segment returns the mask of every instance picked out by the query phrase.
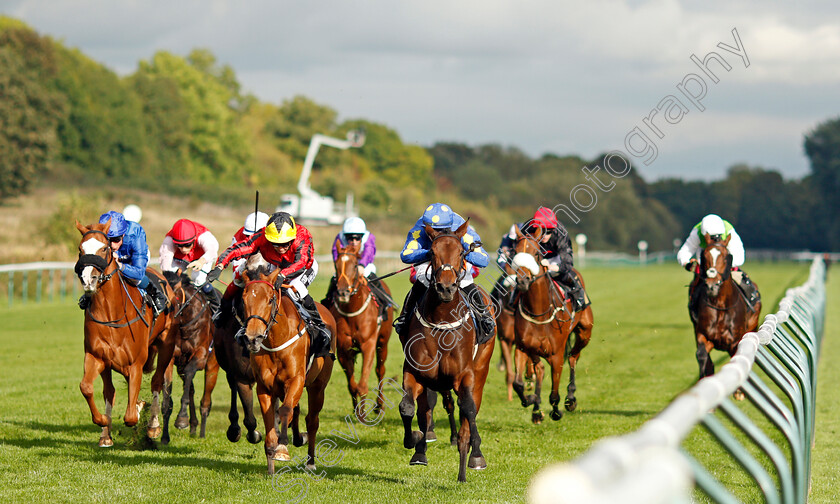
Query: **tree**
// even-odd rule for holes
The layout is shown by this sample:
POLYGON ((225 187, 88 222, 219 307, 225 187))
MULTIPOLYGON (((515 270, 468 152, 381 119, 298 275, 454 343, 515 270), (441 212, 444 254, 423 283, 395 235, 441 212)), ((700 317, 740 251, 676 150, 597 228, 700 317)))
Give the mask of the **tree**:
POLYGON ((827 214, 827 228, 828 245, 835 249, 840 247, 840 199, 838 195, 840 191, 840 116, 826 121, 820 124, 812 131, 806 135, 804 143, 805 154, 810 158, 814 186, 818 189, 821 199, 822 206, 827 214))

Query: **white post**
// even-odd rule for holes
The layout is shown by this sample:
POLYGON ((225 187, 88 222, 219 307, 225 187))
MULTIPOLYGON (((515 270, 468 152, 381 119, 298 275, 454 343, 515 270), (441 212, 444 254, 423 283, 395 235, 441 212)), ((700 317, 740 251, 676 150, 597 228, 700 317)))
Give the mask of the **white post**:
POLYGON ((639 261, 641 265, 645 265, 647 257, 648 244, 644 239, 638 242, 639 257, 639 261))
POLYGON ((584 268, 585 262, 586 249, 585 245, 587 241, 587 237, 584 233, 580 233, 576 235, 575 240, 578 246, 578 254, 579 262, 578 267, 584 268))

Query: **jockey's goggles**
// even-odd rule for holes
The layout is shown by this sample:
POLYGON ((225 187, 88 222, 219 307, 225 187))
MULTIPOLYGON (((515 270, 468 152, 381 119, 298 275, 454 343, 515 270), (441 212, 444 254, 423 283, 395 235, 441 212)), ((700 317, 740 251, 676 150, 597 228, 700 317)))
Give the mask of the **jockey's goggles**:
POLYGON ((189 249, 193 247, 195 243, 196 242, 192 241, 191 242, 180 244, 176 244, 176 248, 177 247, 181 249, 189 249))
POLYGON ((713 242, 719 242, 723 241, 723 239, 722 235, 718 234, 714 235, 711 235, 711 238, 713 242))
POLYGON ((121 236, 116 236, 110 237, 108 238, 110 243, 118 243, 122 241, 123 239, 123 235, 119 235, 121 236))
POLYGON ((361 241, 363 235, 359 234, 347 234, 345 236, 348 242, 351 241, 361 241))

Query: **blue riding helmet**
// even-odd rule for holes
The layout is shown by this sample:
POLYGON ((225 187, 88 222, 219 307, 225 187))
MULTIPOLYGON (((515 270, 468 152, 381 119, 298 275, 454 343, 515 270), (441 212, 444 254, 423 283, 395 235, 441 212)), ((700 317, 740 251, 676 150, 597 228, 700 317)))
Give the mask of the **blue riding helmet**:
POLYGON ((123 214, 112 210, 100 215, 99 222, 101 224, 107 223, 110 218, 111 224, 107 234, 108 238, 123 236, 127 231, 129 226, 123 215, 123 214))
POLYGON ((422 217, 422 222, 436 230, 445 229, 451 229, 454 213, 449 206, 441 203, 434 203, 427 207, 422 217))

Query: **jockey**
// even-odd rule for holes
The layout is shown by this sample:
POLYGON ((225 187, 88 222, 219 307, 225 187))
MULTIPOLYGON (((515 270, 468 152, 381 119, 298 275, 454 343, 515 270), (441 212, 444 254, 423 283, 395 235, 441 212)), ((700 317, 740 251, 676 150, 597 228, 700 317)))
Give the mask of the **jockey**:
MULTIPOLYGON (((121 212, 109 211, 100 216, 99 223, 103 224, 110 221, 110 225, 107 235, 119 269, 124 279, 138 287, 144 297, 148 295, 149 305, 154 309, 156 316, 165 310, 168 300, 160 288, 157 277, 153 281, 146 275, 146 267, 150 258, 150 254, 145 231, 138 223, 126 220, 121 212)), ((80 308, 85 309, 90 305, 90 297, 84 294, 79 301, 80 308)))
MULTIPOLYGON (((401 337, 406 337, 402 332, 406 330, 411 314, 429 286, 430 266, 428 262, 432 240, 426 235, 425 226, 427 225, 436 230, 456 230, 466 221, 446 205, 439 203, 435 203, 428 206, 422 215, 408 233, 404 247, 401 253, 401 259, 404 263, 415 265, 417 281, 412 287, 407 297, 401 314, 394 323, 394 328, 401 337)), ((473 280, 473 274, 465 274, 459 285, 464 292, 477 321, 478 340, 482 343, 494 335, 495 322, 473 280)), ((474 267, 483 268, 489 264, 488 255, 480 245, 481 239, 473 228, 469 226, 467 232, 461 240, 464 251, 468 251, 473 243, 479 245, 465 255, 465 261, 474 267)))
POLYGON ((186 219, 177 220, 171 230, 166 234, 159 251, 160 255, 160 264, 162 271, 188 271, 193 284, 200 289, 209 303, 213 312, 218 311, 221 300, 218 293, 207 279, 207 275, 215 263, 219 249, 219 243, 212 233, 204 226, 196 222, 186 219))
POLYGON ((516 229, 522 229, 523 223, 514 223, 506 233, 502 237, 497 253, 497 266, 501 269, 503 273, 497 280, 491 293, 491 297, 501 306, 506 301, 512 302, 515 291, 506 284, 507 276, 504 272, 505 265, 509 264, 513 257, 516 237, 516 229))
POLYGON ((575 303, 575 311, 581 311, 591 304, 583 288, 579 278, 573 270, 573 251, 570 237, 566 229, 557 219, 553 211, 545 207, 539 207, 531 220, 525 223, 523 231, 526 234, 534 234, 539 227, 544 230, 540 242, 540 246, 543 252, 542 264, 548 268, 549 275, 556 281, 564 286, 575 303))
MULTIPOLYGON (((331 335, 320 315, 316 305, 307 288, 315 278, 318 270, 318 263, 314 259, 314 247, 311 234, 304 226, 296 224, 292 216, 285 212, 276 212, 269 218, 267 226, 251 235, 246 241, 238 242, 223 252, 208 276, 209 281, 215 281, 229 263, 240 258, 246 258, 258 252, 272 266, 271 270, 278 268, 281 270, 274 284, 279 289, 284 283, 293 288, 285 290, 298 308, 312 337, 313 346, 312 352, 316 357, 329 355, 331 335)), ((241 295, 245 283, 240 276, 245 267, 244 263, 238 267, 239 280, 229 284, 222 299, 222 305, 216 326, 223 326, 232 313, 235 298, 241 295)))
MULTIPOLYGON (((380 312, 384 320, 387 309, 393 302, 381 286, 381 282, 375 279, 376 269, 374 262, 376 252, 375 235, 367 230, 364 220, 358 217, 351 217, 345 220, 341 230, 333 241, 332 253, 335 262, 338 257, 337 242, 344 247, 355 245, 360 255, 358 264, 359 268, 359 273, 368 278, 371 291, 375 296, 380 308, 380 312)), ((333 299, 336 289, 336 277, 332 276, 328 289, 322 303, 329 308, 333 303, 333 299)))
MULTIPOLYGON (((698 259, 703 249, 709 245, 705 237, 707 233, 713 241, 724 241, 729 237, 727 248, 732 257, 732 277, 748 299, 750 306, 754 306, 760 298, 760 294, 745 272, 740 267, 745 263, 745 250, 742 240, 730 223, 715 214, 708 214, 697 224, 693 227, 684 243, 677 253, 677 262, 687 270, 699 275, 699 264, 698 259)), ((689 310, 694 319, 694 307, 696 299, 694 288, 699 281, 699 276, 691 284, 689 291, 689 310)))

